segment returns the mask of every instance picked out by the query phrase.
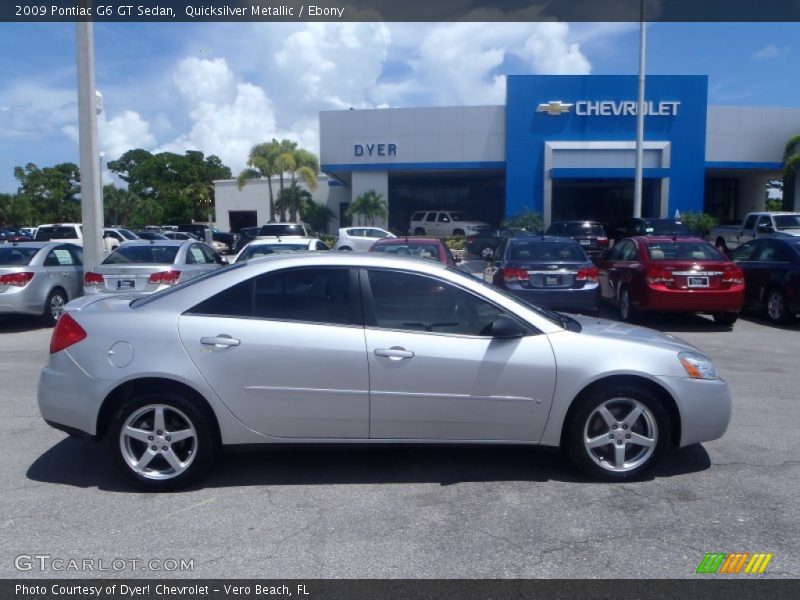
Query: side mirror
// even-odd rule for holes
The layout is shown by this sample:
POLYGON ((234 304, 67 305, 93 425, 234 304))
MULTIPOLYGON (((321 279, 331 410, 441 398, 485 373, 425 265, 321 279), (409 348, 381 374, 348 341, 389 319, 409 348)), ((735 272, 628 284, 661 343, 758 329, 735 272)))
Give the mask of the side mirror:
POLYGON ((492 322, 489 329, 489 333, 493 338, 502 339, 510 339, 522 337, 525 335, 525 330, 519 325, 517 321, 504 314, 501 314, 492 322))
POLYGON ((766 223, 762 223, 757 226, 757 229, 759 233, 773 233, 774 229, 771 224, 766 223))

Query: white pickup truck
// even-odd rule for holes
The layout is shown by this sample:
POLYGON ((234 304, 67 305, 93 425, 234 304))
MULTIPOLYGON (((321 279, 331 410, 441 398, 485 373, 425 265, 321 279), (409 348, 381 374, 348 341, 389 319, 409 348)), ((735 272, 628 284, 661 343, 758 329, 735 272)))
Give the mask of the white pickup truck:
MULTIPOLYGON (((67 241, 82 246, 83 242, 82 225, 75 223, 59 223, 57 224, 48 224, 40 225, 36 230, 34 241, 67 241)), ((126 241, 140 239, 136 235, 126 229, 118 228, 103 228, 103 248, 104 252, 110 252, 126 241)))
POLYGON ((800 212, 751 212, 746 215, 740 226, 719 226, 712 229, 709 235, 709 239, 715 246, 724 250, 731 250, 748 241, 762 237, 795 237, 800 236, 800 212))

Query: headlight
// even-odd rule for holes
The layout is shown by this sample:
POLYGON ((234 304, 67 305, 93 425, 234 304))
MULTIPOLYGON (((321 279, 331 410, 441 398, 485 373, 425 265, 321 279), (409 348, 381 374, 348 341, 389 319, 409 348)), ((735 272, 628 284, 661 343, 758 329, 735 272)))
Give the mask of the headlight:
POLYGON ((680 352, 678 357, 687 374, 692 378, 703 379, 717 379, 718 377, 715 369, 710 359, 702 354, 693 352, 680 352))

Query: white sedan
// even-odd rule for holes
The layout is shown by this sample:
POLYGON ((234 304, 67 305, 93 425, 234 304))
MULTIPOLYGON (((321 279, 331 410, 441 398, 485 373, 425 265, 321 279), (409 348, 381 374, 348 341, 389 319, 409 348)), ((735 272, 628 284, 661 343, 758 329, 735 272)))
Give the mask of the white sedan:
POLYGON ((334 250, 350 251, 354 250, 359 251, 368 251, 377 240, 387 238, 395 238, 396 236, 390 232, 376 227, 351 227, 340 229, 338 238, 334 246, 334 250))

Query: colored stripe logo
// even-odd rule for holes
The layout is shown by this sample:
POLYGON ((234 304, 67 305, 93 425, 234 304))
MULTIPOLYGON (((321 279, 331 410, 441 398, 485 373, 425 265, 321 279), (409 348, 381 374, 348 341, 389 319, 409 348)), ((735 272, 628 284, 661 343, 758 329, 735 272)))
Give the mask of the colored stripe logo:
POLYGON ((770 553, 706 553, 696 570, 697 574, 763 574, 774 555, 770 553))

